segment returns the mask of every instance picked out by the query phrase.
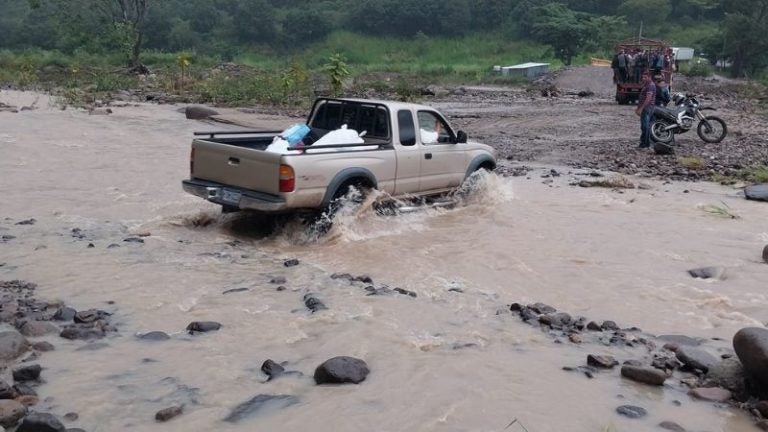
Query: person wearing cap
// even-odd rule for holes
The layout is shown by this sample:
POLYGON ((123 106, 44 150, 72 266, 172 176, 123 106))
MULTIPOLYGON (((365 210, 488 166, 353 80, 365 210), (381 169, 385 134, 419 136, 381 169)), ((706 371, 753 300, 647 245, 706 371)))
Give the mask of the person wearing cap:
POLYGON ((634 111, 641 118, 641 135, 639 148, 649 148, 651 143, 650 130, 650 125, 654 109, 654 105, 656 94, 656 86, 651 79, 648 71, 644 71, 641 75, 643 86, 639 96, 637 109, 634 111))
POLYGON ((655 106, 667 106, 671 99, 670 91, 668 84, 664 80, 663 75, 659 74, 653 76, 656 87, 655 98, 655 106))

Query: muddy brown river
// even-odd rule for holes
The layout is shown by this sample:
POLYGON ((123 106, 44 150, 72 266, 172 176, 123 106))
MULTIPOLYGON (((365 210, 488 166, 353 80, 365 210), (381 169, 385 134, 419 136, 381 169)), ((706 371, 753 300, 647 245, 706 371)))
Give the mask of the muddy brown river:
MULTIPOLYGON (((3 90, 0 102, 21 106, 37 101, 38 109, 18 113, 0 112, 0 233, 16 237, 0 245, 0 280, 18 279, 38 283, 38 298, 63 301, 77 309, 99 308, 111 312, 119 333, 91 344, 45 336, 57 348, 38 359, 44 369, 39 410, 59 415, 77 411, 80 419, 66 425, 90 431, 362 431, 655 431, 661 421, 675 421, 690 431, 757 431, 750 416, 738 410, 692 399, 677 378, 658 388, 623 380, 616 369, 590 378, 562 367, 584 365, 587 354, 612 354, 620 361, 642 357, 644 350, 587 343, 577 345, 524 323, 505 306, 515 302, 543 302, 570 313, 601 321, 606 319, 656 335, 679 334, 710 339, 710 350, 726 352, 737 329, 768 322, 768 267, 759 256, 768 239, 768 205, 745 201, 738 190, 708 183, 666 183, 651 179, 630 178, 644 188, 621 191, 568 185, 585 177, 581 171, 557 168, 559 177, 541 178, 552 167, 539 167, 526 177, 484 177, 481 188, 458 207, 384 217, 365 209, 344 213, 327 236, 317 239, 297 222, 288 221, 271 231, 262 218, 218 214, 217 207, 181 191, 180 181, 187 176, 191 132, 227 127, 188 120, 174 106, 144 105, 114 108, 112 115, 93 115, 73 109, 61 110, 47 97, 3 90), (361 385, 316 386, 310 377, 318 364, 338 354, 364 358, 372 372, 361 385), (297 396, 299 404, 264 411, 235 423, 222 421, 234 407, 258 394, 297 396), (367 296, 362 284, 329 277, 336 272, 370 276, 377 286, 402 287, 418 295, 367 296), (304 372, 267 382, 259 367, 265 359, 288 362, 286 369, 304 372), (726 268, 724 281, 693 280, 686 270, 706 265, 726 268), (221 331, 192 336, 183 332, 189 321, 222 322, 221 331), (184 403, 184 414, 166 423, 155 422, 155 411, 184 403), (646 408, 649 416, 638 420, 618 416, 615 407, 629 404, 646 408), (312 315, 301 300, 310 291, 329 307, 312 315), (158 330, 172 335, 171 340, 153 343, 136 339, 135 334, 158 330), (142 243, 123 241, 138 234, 149 234, 142 243), (295 268, 282 265, 290 257, 301 261, 295 268), (28 217, 37 219, 35 225, 15 225, 28 217), (282 292, 270 280, 285 277, 282 292)), ((267 126, 291 124, 291 119, 261 118, 267 126)))

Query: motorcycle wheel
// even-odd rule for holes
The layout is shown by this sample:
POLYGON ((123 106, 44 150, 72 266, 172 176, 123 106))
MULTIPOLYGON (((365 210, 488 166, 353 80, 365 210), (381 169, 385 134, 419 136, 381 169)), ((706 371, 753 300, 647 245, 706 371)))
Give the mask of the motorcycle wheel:
POLYGON ((654 141, 666 144, 668 144, 672 142, 674 138, 674 134, 672 130, 666 130, 668 124, 662 121, 653 121, 650 126, 651 130, 651 136, 654 141))
POLYGON ((698 124, 697 133, 702 140, 708 143, 719 143, 727 136, 727 127, 724 121, 718 117, 714 116, 708 116, 698 124))

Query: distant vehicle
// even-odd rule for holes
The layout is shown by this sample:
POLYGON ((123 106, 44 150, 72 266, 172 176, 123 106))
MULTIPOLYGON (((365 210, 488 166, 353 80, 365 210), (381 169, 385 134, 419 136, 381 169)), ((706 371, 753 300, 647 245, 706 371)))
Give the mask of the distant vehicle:
POLYGON ((394 197, 424 197, 444 194, 459 188, 472 173, 479 170, 492 170, 496 167, 495 151, 489 145, 468 142, 466 133, 453 128, 441 113, 428 106, 400 102, 376 100, 320 98, 315 102, 306 124, 280 132, 238 131, 195 133, 204 137, 193 139, 190 164, 190 178, 182 182, 186 192, 222 206, 224 212, 246 210, 264 213, 319 212, 333 210, 352 188, 362 191, 378 189, 394 197), (306 134, 289 144, 287 134, 301 129, 306 134), (280 151, 269 150, 278 142, 284 143, 280 151), (341 140, 328 141, 328 137, 340 134, 341 140))
MULTIPOLYGON (((671 46, 663 41, 643 38, 630 40, 620 43, 615 46, 615 52, 618 53, 622 50, 633 53, 648 53, 652 54, 658 52, 671 57, 673 52, 671 46)), ((637 102, 643 84, 637 79, 637 74, 634 68, 631 68, 629 73, 630 79, 623 81, 614 76, 614 80, 616 87, 616 93, 615 98, 618 103, 624 105, 631 103, 637 102)), ((671 90, 672 82, 672 61, 665 62, 663 67, 658 69, 658 72, 663 75, 671 90)), ((650 71, 652 73, 657 72, 650 64, 649 58, 649 65, 643 68, 642 72, 650 71)))

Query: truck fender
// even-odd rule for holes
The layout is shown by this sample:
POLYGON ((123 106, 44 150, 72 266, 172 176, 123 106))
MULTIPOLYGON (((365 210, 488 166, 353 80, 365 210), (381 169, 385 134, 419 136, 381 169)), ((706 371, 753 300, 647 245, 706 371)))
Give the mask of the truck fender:
POLYGON ((346 168, 336 174, 327 187, 322 203, 323 207, 329 205, 339 187, 340 187, 345 183, 357 179, 365 183, 369 183, 372 188, 377 188, 377 180, 371 171, 365 168, 355 167, 357 168, 346 168))
POLYGON ((491 155, 484 154, 474 157, 470 163, 465 175, 465 178, 468 178, 472 173, 476 171, 482 167, 487 166, 491 169, 495 169, 496 163, 491 155))

